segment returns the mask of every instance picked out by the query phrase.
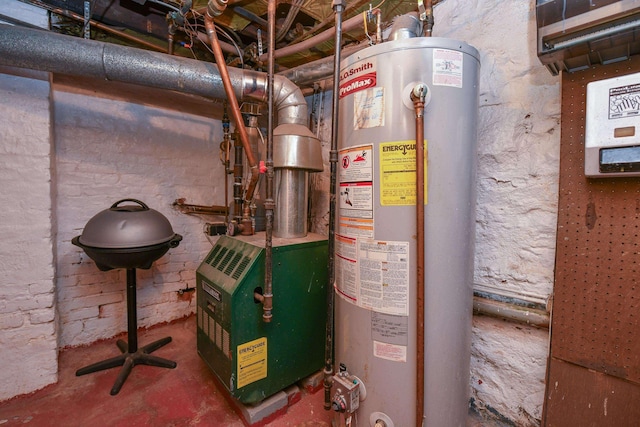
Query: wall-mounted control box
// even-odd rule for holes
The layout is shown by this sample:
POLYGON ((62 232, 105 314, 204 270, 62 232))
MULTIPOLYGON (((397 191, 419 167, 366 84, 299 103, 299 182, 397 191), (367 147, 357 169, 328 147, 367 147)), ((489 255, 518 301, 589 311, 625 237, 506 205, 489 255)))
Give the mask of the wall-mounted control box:
POLYGON ((592 82, 587 85, 587 102, 585 137, 585 176, 598 178, 640 176, 640 73, 628 75, 592 82))

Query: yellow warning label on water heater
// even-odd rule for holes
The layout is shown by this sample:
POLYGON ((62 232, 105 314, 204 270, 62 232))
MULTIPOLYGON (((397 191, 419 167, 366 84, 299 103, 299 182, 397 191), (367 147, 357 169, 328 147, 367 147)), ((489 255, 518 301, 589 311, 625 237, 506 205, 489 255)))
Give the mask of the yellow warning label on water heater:
POLYGON ((238 346, 237 349, 237 388, 240 388, 259 380, 267 377, 267 338, 263 337, 238 346))
MULTIPOLYGON (((382 143, 379 145, 380 155, 380 202, 382 206, 395 206, 416 205, 416 143, 414 139, 407 141, 399 141, 382 143)), ((425 205, 427 202, 427 143, 425 139, 424 144, 425 149, 424 164, 424 194, 425 205)))

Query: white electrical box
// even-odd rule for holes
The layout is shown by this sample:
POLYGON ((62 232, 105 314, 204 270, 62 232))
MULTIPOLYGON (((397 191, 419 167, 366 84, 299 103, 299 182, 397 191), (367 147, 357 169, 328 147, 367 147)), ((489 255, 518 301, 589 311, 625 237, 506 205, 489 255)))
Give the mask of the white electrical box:
POLYGON ((589 177, 619 177, 640 176, 640 73, 628 75, 592 82, 587 85, 587 103, 585 137, 585 175, 589 177))

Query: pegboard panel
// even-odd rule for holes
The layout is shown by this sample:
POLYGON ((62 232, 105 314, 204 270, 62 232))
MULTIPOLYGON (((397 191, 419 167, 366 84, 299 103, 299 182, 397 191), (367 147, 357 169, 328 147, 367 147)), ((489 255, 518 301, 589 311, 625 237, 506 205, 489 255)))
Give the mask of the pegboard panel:
POLYGON ((547 427, 584 427, 588 426, 611 427, 637 427, 640 419, 640 407, 637 403, 640 399, 640 387, 636 384, 611 376, 556 359, 551 359, 550 368, 555 374, 552 386, 548 388, 548 394, 545 400, 546 410, 543 425, 547 427))
POLYGON ((629 61, 597 67, 572 74, 562 73, 562 124, 556 265, 551 343, 551 356, 600 372, 640 384, 640 178, 619 178, 593 179, 584 177, 584 141, 586 97, 586 85, 590 82, 640 71, 640 59, 634 57, 629 61))

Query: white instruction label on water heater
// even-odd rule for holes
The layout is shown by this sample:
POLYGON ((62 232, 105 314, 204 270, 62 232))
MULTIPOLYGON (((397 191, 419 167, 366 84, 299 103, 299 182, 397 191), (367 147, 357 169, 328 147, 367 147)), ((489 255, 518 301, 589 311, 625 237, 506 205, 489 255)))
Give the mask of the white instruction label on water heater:
POLYGON ((409 242, 382 241, 345 236, 336 234, 336 292, 346 300, 356 305, 376 312, 402 316, 409 316, 409 242))
POLYGON ((448 86, 462 88, 463 82, 463 53, 458 51, 438 48, 433 50, 433 71, 432 82, 434 86, 448 86))
POLYGON ((398 362, 406 362, 408 339, 408 330, 409 316, 398 316, 379 313, 371 311, 371 337, 373 340, 373 355, 377 357, 398 362))

